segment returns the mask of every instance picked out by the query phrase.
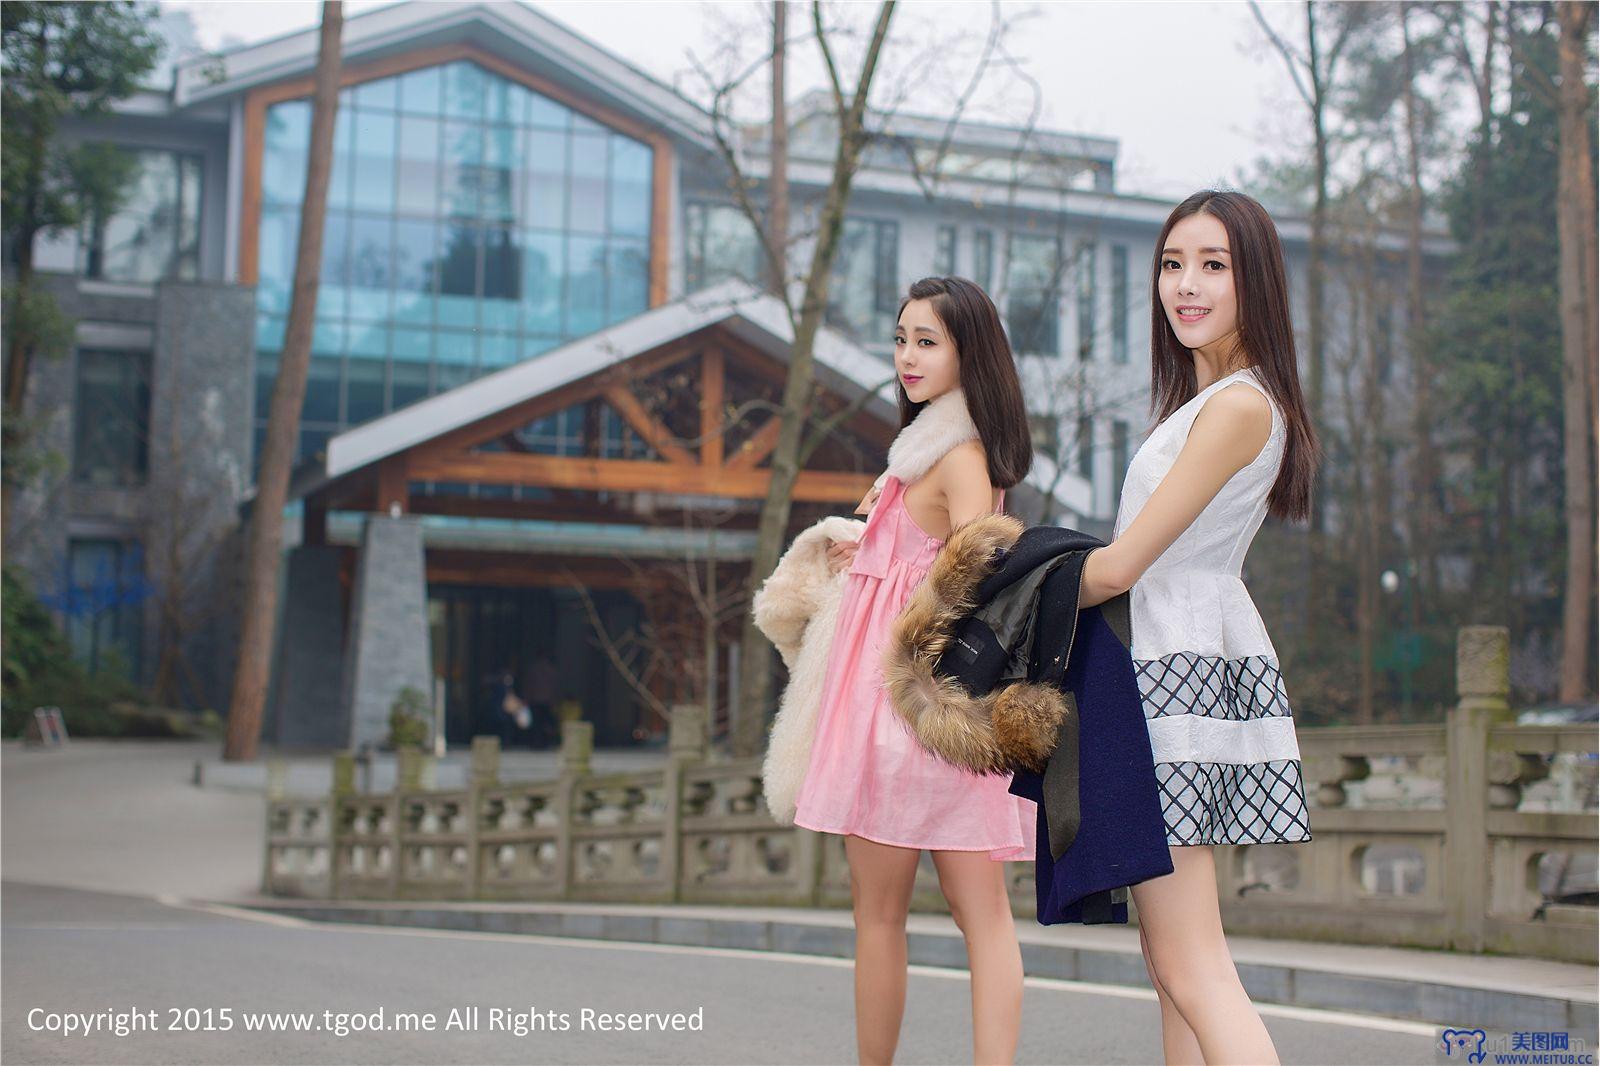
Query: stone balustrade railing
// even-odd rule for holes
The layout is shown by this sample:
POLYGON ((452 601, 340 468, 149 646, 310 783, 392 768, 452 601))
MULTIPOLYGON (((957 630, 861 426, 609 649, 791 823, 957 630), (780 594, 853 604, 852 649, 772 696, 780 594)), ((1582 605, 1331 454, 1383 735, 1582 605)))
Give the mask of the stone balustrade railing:
MULTIPOLYGON (((1224 921, 1231 931, 1309 939, 1408 945, 1596 962, 1596 906, 1550 899, 1541 888, 1551 866, 1593 871, 1598 821, 1593 810, 1524 810, 1524 793, 1563 760, 1592 775, 1598 737, 1594 728, 1512 726, 1507 700, 1507 630, 1497 626, 1461 630, 1457 666, 1459 701, 1442 725, 1311 728, 1299 730, 1314 840, 1296 845, 1219 845, 1215 850, 1224 921), (1439 784, 1414 803, 1380 806, 1372 767, 1404 764, 1414 778, 1439 784)), ((592 726, 578 721, 565 724, 560 777, 548 781, 501 782, 497 738, 475 737, 467 786, 452 790, 427 789, 428 757, 402 751, 397 789, 382 795, 356 792, 353 756, 336 755, 334 788, 327 797, 296 798, 269 790, 263 890, 272 895, 330 898, 625 901, 848 907, 852 901, 842 838, 774 824, 761 802, 760 759, 708 760, 705 718, 698 707, 675 707, 668 755, 660 767, 625 773, 591 774, 592 726)), ((1033 920, 1032 862, 1006 864, 1016 914, 1033 920)), ((930 857, 923 854, 912 906, 931 911, 944 908, 930 857)))

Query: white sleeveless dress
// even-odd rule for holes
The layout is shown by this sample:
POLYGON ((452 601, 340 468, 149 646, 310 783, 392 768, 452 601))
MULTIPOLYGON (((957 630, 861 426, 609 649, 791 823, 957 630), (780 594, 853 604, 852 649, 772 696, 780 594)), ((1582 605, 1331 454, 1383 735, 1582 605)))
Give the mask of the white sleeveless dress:
POLYGON ((1273 410, 1269 440, 1254 460, 1234 474, 1194 521, 1135 583, 1130 592, 1131 649, 1153 750, 1169 845, 1299 842, 1312 840, 1293 718, 1273 644, 1241 577, 1242 563, 1265 515, 1286 445, 1285 420, 1252 367, 1248 367, 1213 382, 1155 427, 1129 464, 1113 537, 1126 531, 1174 463, 1201 408, 1215 391, 1243 381, 1263 392, 1273 410))

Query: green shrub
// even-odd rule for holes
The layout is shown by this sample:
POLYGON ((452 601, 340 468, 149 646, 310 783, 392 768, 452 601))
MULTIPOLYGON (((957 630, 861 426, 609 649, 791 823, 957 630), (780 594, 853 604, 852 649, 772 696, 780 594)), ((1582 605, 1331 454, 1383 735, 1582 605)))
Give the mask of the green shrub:
POLYGON ((89 672, 72 654, 70 646, 51 615, 13 566, 0 567, 0 625, 4 640, 0 647, 0 733, 10 737, 20 736, 35 707, 59 706, 70 736, 125 736, 133 724, 138 736, 137 725, 113 709, 113 703, 145 703, 145 698, 138 686, 128 679, 125 662, 112 650, 99 670, 89 672))
POLYGON ((429 738, 431 729, 431 708, 425 694, 414 686, 407 685, 401 688, 390 708, 388 745, 393 751, 404 747, 424 748, 429 738))

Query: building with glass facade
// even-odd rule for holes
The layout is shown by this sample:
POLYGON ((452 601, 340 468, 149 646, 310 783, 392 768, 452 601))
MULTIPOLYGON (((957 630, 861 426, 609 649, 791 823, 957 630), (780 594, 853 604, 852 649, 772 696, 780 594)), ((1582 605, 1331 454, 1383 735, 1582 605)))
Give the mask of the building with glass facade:
MULTIPOLYGON (((707 699, 724 725, 731 714, 732 635, 703 670, 683 668, 706 643, 661 570, 688 557, 725 560, 724 588, 742 579, 775 429, 758 414, 781 393, 787 323, 758 288, 765 273, 753 226, 737 206, 699 106, 537 11, 513 3, 396 4, 348 18, 309 378, 301 417, 269 740, 334 745, 374 739, 389 688, 368 699, 371 676, 406 678, 443 698, 451 743, 497 727, 489 693, 508 669, 533 703, 575 702, 605 744, 648 742, 664 729, 585 630, 659 635, 634 666, 664 700, 707 699), (405 639, 377 639, 378 618, 405 618, 405 639), (559 684, 540 681, 539 661, 560 663, 559 684)), ((88 660, 118 649, 145 683, 176 662, 194 678, 173 699, 225 709, 233 659, 241 541, 286 326, 304 188, 317 34, 315 29, 177 64, 173 81, 126 100, 115 117, 63 133, 137 154, 139 177, 121 208, 39 248, 36 262, 78 331, 72 360, 38 368, 30 403, 59 412, 46 438, 71 459, 66 473, 23 494, 22 561, 88 660)), ((978 124, 896 115, 865 152, 841 239, 820 353, 824 408, 875 394, 814 458, 797 490, 796 522, 850 510, 880 466, 896 425, 890 364, 894 308, 911 280, 934 272, 968 275, 989 289, 1006 320, 1027 388, 1040 460, 1013 499, 1036 519, 1109 530, 1125 465, 1146 426, 1151 245, 1171 204, 1117 190, 1115 140, 978 124), (942 175, 932 192, 912 178, 913 163, 942 175)), ((809 95, 794 105, 790 168, 797 233, 816 213, 833 151, 825 98, 809 95)), ((1302 255, 1305 226, 1280 218, 1291 261, 1302 255)), ((744 147, 758 176, 766 147, 758 128, 744 147)), ((803 238, 790 252, 795 271, 811 258, 803 238)))

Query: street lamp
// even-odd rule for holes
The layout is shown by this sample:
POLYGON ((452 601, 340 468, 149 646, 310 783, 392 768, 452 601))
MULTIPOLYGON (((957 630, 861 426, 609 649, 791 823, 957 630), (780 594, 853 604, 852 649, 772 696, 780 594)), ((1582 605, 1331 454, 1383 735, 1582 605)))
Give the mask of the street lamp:
POLYGON ((1404 624, 1401 632, 1392 643, 1391 660, 1401 676, 1403 717, 1409 722, 1412 708, 1412 675, 1420 660, 1417 636, 1412 628, 1412 593, 1416 571, 1415 561, 1407 560, 1403 566, 1403 574, 1393 569, 1386 569, 1380 576, 1380 586, 1384 593, 1392 595, 1403 588, 1405 596, 1403 607, 1404 624))

